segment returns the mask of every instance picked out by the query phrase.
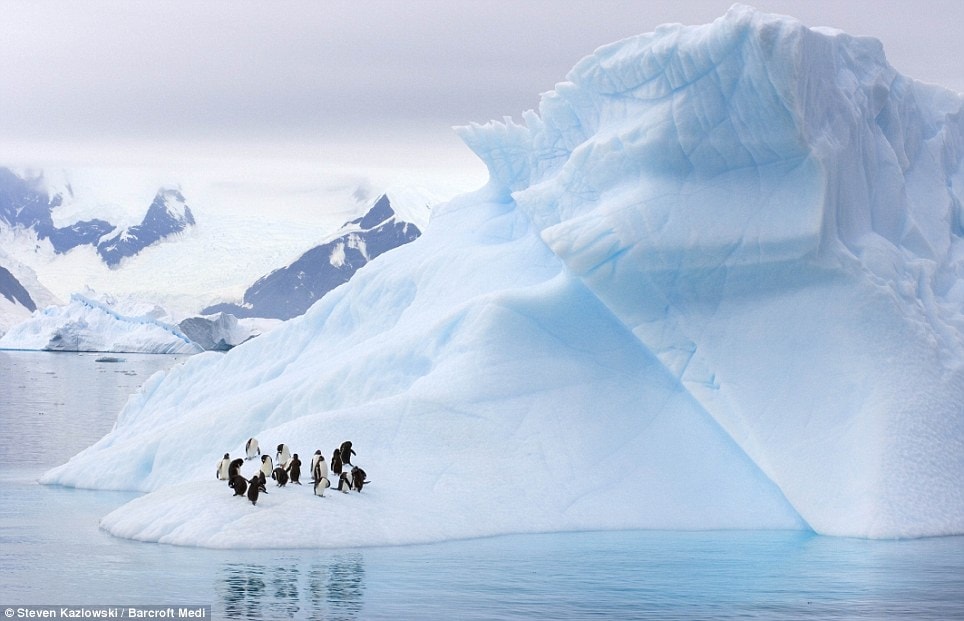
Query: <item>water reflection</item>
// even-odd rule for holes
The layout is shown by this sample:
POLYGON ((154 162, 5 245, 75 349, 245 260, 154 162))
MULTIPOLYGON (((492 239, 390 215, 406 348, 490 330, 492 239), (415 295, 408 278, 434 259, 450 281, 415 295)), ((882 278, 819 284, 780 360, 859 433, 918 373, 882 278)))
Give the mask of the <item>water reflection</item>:
POLYGON ((314 560, 310 562, 298 559, 280 559, 282 564, 275 566, 252 563, 230 563, 223 566, 216 585, 222 617, 232 619, 288 619, 303 618, 348 621, 358 618, 363 606, 365 573, 362 553, 347 553, 334 555, 326 562, 314 560), (310 606, 310 610, 303 610, 301 606, 310 606))

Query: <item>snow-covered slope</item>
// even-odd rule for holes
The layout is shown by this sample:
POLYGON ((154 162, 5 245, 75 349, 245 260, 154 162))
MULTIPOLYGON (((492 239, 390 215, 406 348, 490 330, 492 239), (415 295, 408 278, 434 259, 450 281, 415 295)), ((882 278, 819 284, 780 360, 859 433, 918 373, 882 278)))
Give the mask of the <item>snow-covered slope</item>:
POLYGON ((78 293, 71 296, 71 302, 64 306, 50 306, 34 312, 30 318, 11 327, 0 339, 0 349, 64 351, 126 352, 165 354, 191 354, 203 351, 202 347, 192 341, 176 326, 170 323, 166 311, 157 307, 146 307, 142 304, 119 302, 105 295, 99 299, 78 293))
POLYGON ((196 223, 195 219, 180 190, 171 188, 161 188, 156 195, 141 223, 127 228, 106 239, 102 239, 97 245, 97 251, 107 265, 115 267, 124 259, 135 255, 142 250, 168 237, 175 236, 196 223))
POLYGON ((25 318, 36 309, 36 305, 29 293, 10 271, 0 265, 0 337, 12 325, 25 318))
POLYGON ((52 293, 40 284, 32 270, 9 256, 4 249, 0 247, 0 337, 13 326, 28 319, 37 308, 59 303, 52 293))
POLYGON ((381 195, 364 215, 347 223, 322 243, 313 247, 288 266, 277 269, 259 279, 245 291, 242 304, 222 303, 203 309, 204 314, 227 312, 237 317, 259 317, 286 320, 302 314, 321 297, 349 280, 357 270, 383 253, 413 240, 421 233, 417 226, 398 218, 387 195, 381 195))
POLYGON ((204 354, 152 381, 128 403, 110 435, 42 478, 45 483, 152 491, 106 516, 102 525, 113 534, 145 540, 209 546, 335 546, 412 542, 513 532, 597 528, 812 528, 819 533, 874 537, 964 534, 964 402, 962 205, 964 134, 961 96, 900 77, 885 61, 880 44, 736 6, 711 25, 696 27, 671 26, 603 48, 580 63, 525 121, 465 127, 461 135, 490 167, 489 186, 437 208, 423 237, 373 262, 303 315, 223 356, 204 354), (298 487, 275 490, 256 506, 233 497, 211 474, 224 451, 237 456, 250 435, 269 448, 284 441, 304 457, 350 438, 372 483, 362 494, 321 499, 298 487))

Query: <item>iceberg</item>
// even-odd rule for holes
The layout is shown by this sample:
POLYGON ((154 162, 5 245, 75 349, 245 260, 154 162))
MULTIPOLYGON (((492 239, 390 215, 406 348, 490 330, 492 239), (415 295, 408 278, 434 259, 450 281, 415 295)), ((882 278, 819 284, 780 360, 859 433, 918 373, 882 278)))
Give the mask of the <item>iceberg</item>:
POLYGON ((0 349, 25 350, 110 352, 115 353, 185 354, 199 353, 204 349, 187 337, 176 325, 166 322, 167 313, 159 307, 132 302, 120 302, 110 296, 93 296, 75 293, 68 304, 63 306, 54 305, 34 311, 30 318, 13 326, 0 337, 0 349))
POLYGON ((43 483, 147 492, 104 517, 101 526, 118 537, 212 547, 303 547, 401 544, 507 533, 620 528, 701 529, 810 529, 820 534, 881 538, 964 534, 964 167, 964 99, 958 94, 901 76, 886 62, 881 44, 736 5, 711 25, 672 25, 601 48, 580 62, 519 124, 510 119, 457 129, 490 170, 488 185, 436 208, 421 238, 371 262, 299 317, 222 355, 203 353, 152 379, 122 409, 112 433, 41 478, 43 483), (272 487, 255 507, 212 476, 222 454, 241 455, 250 436, 267 448, 286 442, 302 459, 351 439, 371 482, 362 493, 313 495, 309 486, 272 487))

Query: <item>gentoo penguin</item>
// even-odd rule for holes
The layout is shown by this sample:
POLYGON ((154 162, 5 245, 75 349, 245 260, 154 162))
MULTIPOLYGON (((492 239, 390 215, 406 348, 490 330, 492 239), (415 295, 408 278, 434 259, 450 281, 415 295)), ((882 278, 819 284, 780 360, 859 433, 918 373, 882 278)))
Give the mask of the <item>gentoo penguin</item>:
POLYGON ((301 469, 301 462, 297 454, 294 454, 287 464, 286 469, 293 484, 301 485, 300 479, 301 469))
POLYGON ((319 460, 324 460, 324 459, 319 448, 311 457, 310 466, 310 471, 312 474, 312 484, 316 481, 315 475, 316 465, 319 460))
POLYGON ((228 481, 230 482, 235 476, 240 474, 240 469, 243 464, 244 460, 240 458, 237 458, 229 464, 228 473, 228 481))
POLYGON ((262 465, 259 471, 265 476, 265 480, 271 477, 274 469, 272 461, 270 455, 261 455, 262 465))
POLYGON ((247 460, 254 459, 260 455, 260 450, 258 442, 255 438, 251 437, 247 442, 245 447, 247 460))
POLYGON ((229 486, 234 489, 235 493, 234 496, 243 496, 247 490, 248 484, 247 480, 239 474, 233 476, 229 482, 229 486))
POLYGON ((216 474, 218 480, 227 481, 230 477, 229 472, 231 461, 228 453, 225 453, 223 457, 218 464, 216 474))
POLYGON ((346 441, 341 444, 340 449, 340 457, 343 464, 352 465, 351 460, 352 456, 356 454, 352 447, 352 441, 346 441))
POLYGON ((283 487, 287 484, 288 480, 288 474, 286 470, 279 466, 274 469, 272 474, 272 478, 277 481, 277 487, 283 487))
POLYGON ((286 468, 288 462, 291 458, 291 454, 287 445, 282 443, 278 445, 277 449, 276 460, 279 466, 286 468))
POLYGON ((339 478, 337 490, 342 492, 347 494, 351 487, 351 482, 349 477, 347 473, 342 473, 339 478))
POLYGON ((351 469, 351 483, 353 488, 360 492, 365 484, 370 482, 365 480, 366 476, 365 471, 356 466, 351 469))
MULTIPOLYGON (((323 478, 327 480, 328 474, 328 467, 323 456, 319 451, 317 455, 318 459, 314 461, 312 472, 312 480, 316 483, 323 478)), ((330 486, 330 481, 326 486, 326 487, 330 486)))
POLYGON ((316 479, 314 486, 314 494, 317 496, 324 497, 324 490, 330 486, 330 480, 325 476, 316 479))
POLYGON ((261 484, 259 474, 255 474, 248 483, 249 483, 247 491, 247 497, 255 507, 259 496, 259 488, 261 484))
POLYGON ((336 448, 333 452, 331 463, 331 470, 332 474, 337 475, 342 474, 343 464, 340 453, 340 449, 336 448))

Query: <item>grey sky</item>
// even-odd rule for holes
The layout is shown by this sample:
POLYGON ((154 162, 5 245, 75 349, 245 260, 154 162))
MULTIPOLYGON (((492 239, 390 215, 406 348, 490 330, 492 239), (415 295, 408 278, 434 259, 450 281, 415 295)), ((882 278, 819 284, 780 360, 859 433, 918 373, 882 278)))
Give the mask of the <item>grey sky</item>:
MULTIPOLYGON (((345 157, 362 166, 368 157, 382 166, 450 156, 452 164, 473 161, 449 129, 453 125, 514 115, 537 105, 540 93, 553 87, 576 61, 600 45, 655 28, 664 22, 705 23, 725 13, 731 0, 619 1, 388 0, 259 2, 182 0, 132 1, 0 0, 0 161, 22 163, 31 159, 124 158, 134 152, 172 155, 193 149, 207 150, 216 157, 285 155, 320 159, 345 157)), ((810 26, 830 26, 882 39, 890 62, 903 74, 964 92, 964 1, 812 0, 762 0, 752 4, 762 10, 795 16, 810 26)))

